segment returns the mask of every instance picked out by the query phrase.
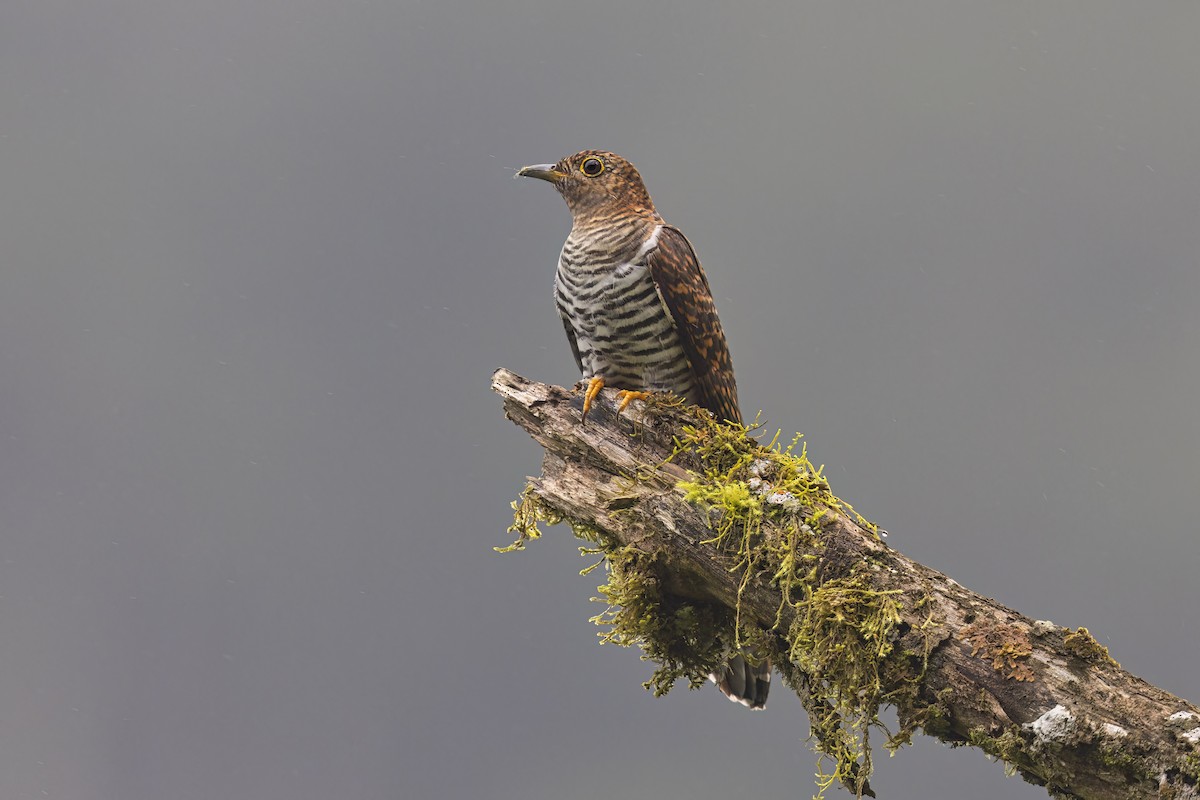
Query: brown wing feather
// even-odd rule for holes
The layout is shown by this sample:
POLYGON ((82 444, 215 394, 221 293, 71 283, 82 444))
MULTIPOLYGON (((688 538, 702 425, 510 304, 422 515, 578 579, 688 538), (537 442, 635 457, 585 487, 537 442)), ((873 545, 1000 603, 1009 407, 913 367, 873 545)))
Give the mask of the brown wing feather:
POLYGON ((692 246, 682 232, 672 226, 663 225, 656 247, 646 259, 660 296, 674 323, 693 372, 698 404, 723 420, 741 422, 734 375, 727 343, 718 317, 707 279, 692 246))
POLYGON ((583 371, 583 365, 580 351, 578 345, 576 333, 568 318, 564 315, 560 314, 561 319, 569 342, 574 359, 581 374, 583 371))

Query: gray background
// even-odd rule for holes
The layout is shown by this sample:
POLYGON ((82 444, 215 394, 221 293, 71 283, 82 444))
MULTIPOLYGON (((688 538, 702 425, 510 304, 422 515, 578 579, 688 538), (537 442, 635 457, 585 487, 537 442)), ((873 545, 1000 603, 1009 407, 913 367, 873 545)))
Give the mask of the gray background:
MULTIPOLYGON (((1200 6, 1190 2, 993 3, 608 3, 96 2, 46 0, 0 9, 0 788, 3 798, 478 798, 808 797, 813 762, 798 701, 779 690, 766 713, 749 714, 708 689, 654 700, 638 686, 651 672, 633 651, 595 645, 593 589, 565 529, 520 555, 497 556, 513 499, 540 451, 502 416, 487 379, 499 365, 560 384, 577 378, 551 299, 552 270, 569 215, 548 185, 510 180, 513 169, 594 146, 619 151, 639 164, 661 211, 691 236, 708 270, 733 351, 744 407, 789 432, 800 429, 838 492, 892 531, 892 545, 1027 614, 1090 629, 1132 671, 1178 694, 1200 699, 1196 526, 1200 253, 1200 6)), ((881 764, 875 784, 887 798, 1044 798, 980 754, 924 741, 881 764)))

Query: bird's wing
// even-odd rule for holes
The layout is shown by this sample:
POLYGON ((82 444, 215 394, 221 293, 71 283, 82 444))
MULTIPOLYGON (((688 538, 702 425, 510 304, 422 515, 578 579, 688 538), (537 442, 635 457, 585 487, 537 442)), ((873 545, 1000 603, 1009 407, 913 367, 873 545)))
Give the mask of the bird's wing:
POLYGON ((706 276, 690 243, 681 231, 669 225, 662 225, 656 247, 645 257, 660 298, 673 321, 692 371, 699 405, 723 420, 741 422, 741 416, 728 346, 719 320, 706 276))
POLYGON ((558 279, 556 275, 555 282, 555 301, 557 309, 569 342, 574 359, 581 374, 583 373, 584 369, 582 362, 581 353, 578 346, 577 335, 562 304, 559 293, 558 279))
POLYGON ((578 368, 582 374, 584 370, 580 351, 578 345, 577 336, 570 322, 564 314, 561 317, 566 334, 570 344, 571 350, 578 368))

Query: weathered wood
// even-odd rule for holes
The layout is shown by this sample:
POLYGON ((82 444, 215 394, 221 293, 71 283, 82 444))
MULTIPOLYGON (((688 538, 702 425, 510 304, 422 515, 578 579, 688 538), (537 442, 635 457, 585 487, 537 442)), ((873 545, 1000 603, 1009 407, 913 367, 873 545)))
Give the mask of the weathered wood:
MULTIPOLYGON (((1030 782, 1046 786, 1051 796, 1087 798, 1200 798, 1200 708, 1125 672, 1090 635, 1024 616, 895 551, 844 513, 821 525, 818 574, 821 581, 835 580, 853 566, 872 563, 872 587, 902 597, 896 647, 928 654, 912 701, 901 712, 915 715, 924 732, 951 743, 975 745, 1004 760, 1030 782)), ((664 580, 678 595, 711 598, 731 607, 737 602, 741 576, 730 568, 730 557, 713 544, 707 511, 685 501, 677 482, 688 477, 686 459, 664 464, 688 415, 672 408, 630 409, 635 422, 615 416, 613 393, 603 392, 585 424, 580 422, 580 394, 499 370, 492 376, 493 389, 503 398, 506 415, 546 449, 541 476, 530 481, 537 500, 565 516, 594 528, 613 541, 654 555, 665 563, 664 580)), ((740 616, 765 630, 786 630, 794 610, 786 607, 780 620, 781 590, 761 575, 742 589, 740 616)), ((793 686, 803 688, 805 679, 792 664, 778 667, 793 686)))

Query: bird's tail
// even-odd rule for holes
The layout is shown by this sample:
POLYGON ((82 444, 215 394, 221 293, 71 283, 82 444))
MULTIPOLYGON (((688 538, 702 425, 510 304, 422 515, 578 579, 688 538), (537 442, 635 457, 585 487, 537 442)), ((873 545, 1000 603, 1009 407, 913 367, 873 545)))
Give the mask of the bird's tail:
POLYGON ((771 668, 769 660, 763 658, 756 664, 752 664, 740 654, 732 657, 725 666, 722 672, 711 674, 710 678, 728 699, 753 709, 764 709, 770 686, 771 668))

